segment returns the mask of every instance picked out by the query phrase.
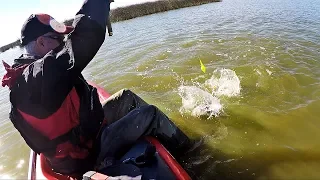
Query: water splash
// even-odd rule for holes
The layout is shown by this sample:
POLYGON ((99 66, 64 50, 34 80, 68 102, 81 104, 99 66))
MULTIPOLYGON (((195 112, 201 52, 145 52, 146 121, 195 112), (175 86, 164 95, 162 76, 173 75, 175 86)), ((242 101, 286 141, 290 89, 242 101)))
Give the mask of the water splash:
POLYGON ((205 82, 205 85, 212 89, 212 93, 217 96, 219 97, 222 96, 232 97, 233 96, 238 96, 240 93, 241 88, 240 83, 240 81, 238 77, 234 71, 229 69, 218 69, 213 72, 213 75, 210 79, 205 82))
POLYGON ((238 77, 234 71, 229 69, 218 69, 213 72, 213 76, 202 84, 198 82, 194 82, 195 85, 191 86, 181 85, 178 89, 178 93, 182 100, 182 106, 180 109, 180 113, 191 113, 191 115, 197 117, 204 116, 208 116, 208 118, 217 117, 221 114, 223 110, 223 106, 219 98, 222 96, 231 97, 239 95, 241 90, 240 81, 238 77))
POLYGON ((198 87, 194 86, 183 86, 183 85, 179 87, 179 94, 182 99, 182 107, 180 108, 180 112, 183 113, 191 113, 192 116, 194 116, 198 117, 204 115, 209 115, 209 117, 215 116, 216 117, 219 115, 222 109, 222 105, 220 104, 220 100, 216 97, 212 96, 210 93, 203 90, 198 87))

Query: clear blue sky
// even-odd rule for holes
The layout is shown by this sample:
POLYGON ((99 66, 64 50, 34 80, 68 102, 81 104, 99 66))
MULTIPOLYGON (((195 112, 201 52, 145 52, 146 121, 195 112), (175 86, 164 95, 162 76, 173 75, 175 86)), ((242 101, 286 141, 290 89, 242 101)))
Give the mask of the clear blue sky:
MULTIPOLYGON (((2 0, 0 7, 0 46, 2 46, 12 42, 16 40, 20 37, 20 32, 23 22, 28 18, 30 14, 35 13, 46 13, 52 15, 56 20, 61 21, 72 18, 79 9, 84 1, 85 0, 2 0)), ((116 0, 111 4, 111 8, 113 8, 149 1, 156 1, 154 0, 116 0)))

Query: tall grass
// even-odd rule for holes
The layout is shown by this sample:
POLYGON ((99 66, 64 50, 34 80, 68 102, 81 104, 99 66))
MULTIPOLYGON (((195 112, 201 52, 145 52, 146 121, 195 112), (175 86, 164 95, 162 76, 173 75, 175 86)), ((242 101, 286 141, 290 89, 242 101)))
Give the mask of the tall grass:
MULTIPOLYGON (((222 0, 158 0, 160 1, 149 2, 123 7, 117 8, 110 11, 110 15, 109 20, 112 22, 117 22, 147 15, 177 9, 181 8, 194 6, 215 2, 219 2, 222 0)), ((21 46, 20 41, 18 40, 14 42, 9 44, 2 47, 0 47, 0 52, 3 52, 7 50, 16 46, 21 46)), ((68 25, 72 25, 73 19, 69 19, 71 20, 66 20, 64 23, 68 25)), ((107 27, 110 28, 112 27, 107 27)))
POLYGON ((118 8, 111 11, 110 14, 110 21, 112 22, 116 22, 131 19, 133 18, 142 16, 156 13, 163 12, 176 9, 188 7, 215 2, 219 2, 222 0, 162 0, 158 1, 152 2, 147 2, 142 4, 138 4, 125 7, 118 8))

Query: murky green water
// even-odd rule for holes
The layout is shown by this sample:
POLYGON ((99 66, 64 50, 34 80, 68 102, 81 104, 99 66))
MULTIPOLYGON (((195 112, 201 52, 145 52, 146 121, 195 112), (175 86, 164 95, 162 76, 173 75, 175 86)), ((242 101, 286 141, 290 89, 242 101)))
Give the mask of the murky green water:
MULTIPOLYGON (((112 94, 122 88, 129 88, 151 103, 157 105, 164 111, 183 129, 192 137, 204 136, 207 147, 198 156, 186 161, 187 165, 202 179, 255 179, 259 180, 270 179, 320 179, 320 80, 320 1, 314 0, 299 1, 295 0, 226 0, 221 2, 156 14, 114 24, 114 36, 106 39, 103 46, 84 73, 87 78, 104 87, 112 94), (200 69, 199 58, 207 68, 205 74, 200 69)), ((1 87, 0 124, 0 178, 26 178, 29 150, 19 135, 13 128, 8 118, 9 107, 7 89, 1 87)), ((10 62, 22 52, 19 48, 0 54, 0 58, 10 62)), ((3 66, 0 70, 4 75, 3 66)))

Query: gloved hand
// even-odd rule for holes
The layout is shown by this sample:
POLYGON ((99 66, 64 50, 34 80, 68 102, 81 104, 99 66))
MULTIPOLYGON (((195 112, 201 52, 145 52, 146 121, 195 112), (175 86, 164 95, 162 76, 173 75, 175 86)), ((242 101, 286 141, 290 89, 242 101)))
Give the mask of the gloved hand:
POLYGON ((141 175, 134 177, 130 177, 125 175, 121 176, 113 176, 115 177, 105 175, 94 171, 90 171, 88 172, 83 175, 83 179, 81 180, 107 180, 105 179, 110 180, 141 180, 141 175))

